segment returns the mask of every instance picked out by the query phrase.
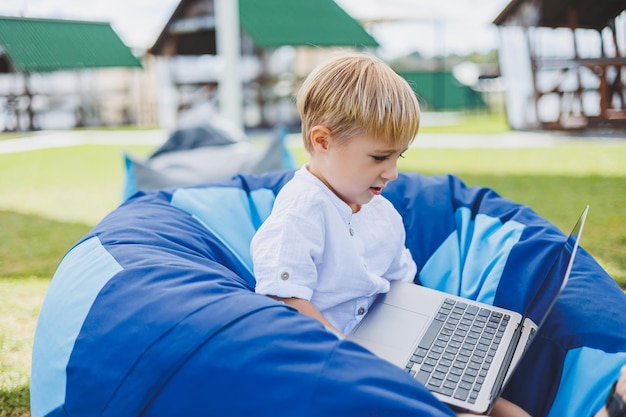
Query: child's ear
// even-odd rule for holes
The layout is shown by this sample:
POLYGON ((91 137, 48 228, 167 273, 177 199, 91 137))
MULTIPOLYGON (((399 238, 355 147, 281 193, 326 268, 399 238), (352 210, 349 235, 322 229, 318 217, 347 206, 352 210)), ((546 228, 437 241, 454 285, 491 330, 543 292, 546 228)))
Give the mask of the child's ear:
POLYGON ((329 146, 330 130, 324 126, 320 125, 315 125, 311 130, 309 141, 310 139, 312 147, 316 152, 323 152, 327 150, 329 146))

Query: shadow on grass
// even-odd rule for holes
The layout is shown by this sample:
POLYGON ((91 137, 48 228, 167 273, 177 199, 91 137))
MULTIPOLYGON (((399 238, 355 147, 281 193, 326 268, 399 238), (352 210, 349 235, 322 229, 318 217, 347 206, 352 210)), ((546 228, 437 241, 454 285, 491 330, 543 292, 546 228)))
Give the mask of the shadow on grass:
POLYGON ((42 277, 51 277, 65 253, 84 235, 91 229, 90 225, 61 222, 39 216, 8 211, 0 211, 0 252, 0 276, 7 277, 35 276, 42 277))
POLYGON ((28 417, 31 415, 30 411, 29 386, 22 386, 10 391, 0 390, 0 417, 28 417))

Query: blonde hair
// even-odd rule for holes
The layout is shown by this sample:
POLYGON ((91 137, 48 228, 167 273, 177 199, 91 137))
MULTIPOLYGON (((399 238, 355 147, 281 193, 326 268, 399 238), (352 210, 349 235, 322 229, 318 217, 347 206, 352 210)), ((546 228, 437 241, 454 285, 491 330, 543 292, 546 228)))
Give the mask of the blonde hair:
POLYGON ((382 61, 369 55, 356 53, 345 53, 331 59, 315 68, 304 81, 296 97, 296 105, 301 118, 304 145, 308 152, 312 151, 310 140, 311 129, 315 126, 322 125, 329 129, 335 140, 344 142, 357 135, 367 135, 380 140, 391 146, 408 146, 417 134, 419 128, 420 112, 418 100, 415 93, 407 82, 382 61))

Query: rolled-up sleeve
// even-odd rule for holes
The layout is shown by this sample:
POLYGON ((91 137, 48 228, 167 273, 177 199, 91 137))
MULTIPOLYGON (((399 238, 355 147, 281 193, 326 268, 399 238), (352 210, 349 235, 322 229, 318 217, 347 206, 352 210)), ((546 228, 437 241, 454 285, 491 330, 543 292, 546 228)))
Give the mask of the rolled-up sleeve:
POLYGON ((308 219, 292 215, 286 215, 268 219, 261 227, 251 243, 251 252, 254 263, 254 272, 256 280, 256 293, 287 298, 293 297, 310 300, 317 285, 318 272, 314 261, 321 258, 323 251, 324 233, 322 228, 314 224, 308 219))

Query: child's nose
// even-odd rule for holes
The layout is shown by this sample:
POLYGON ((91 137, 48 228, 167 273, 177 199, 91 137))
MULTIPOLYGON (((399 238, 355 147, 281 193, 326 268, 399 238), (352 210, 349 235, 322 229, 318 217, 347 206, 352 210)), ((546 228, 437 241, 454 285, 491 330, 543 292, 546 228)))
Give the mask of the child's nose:
POLYGON ((381 176, 388 181, 392 181, 398 178, 397 160, 392 160, 385 168, 381 176))

